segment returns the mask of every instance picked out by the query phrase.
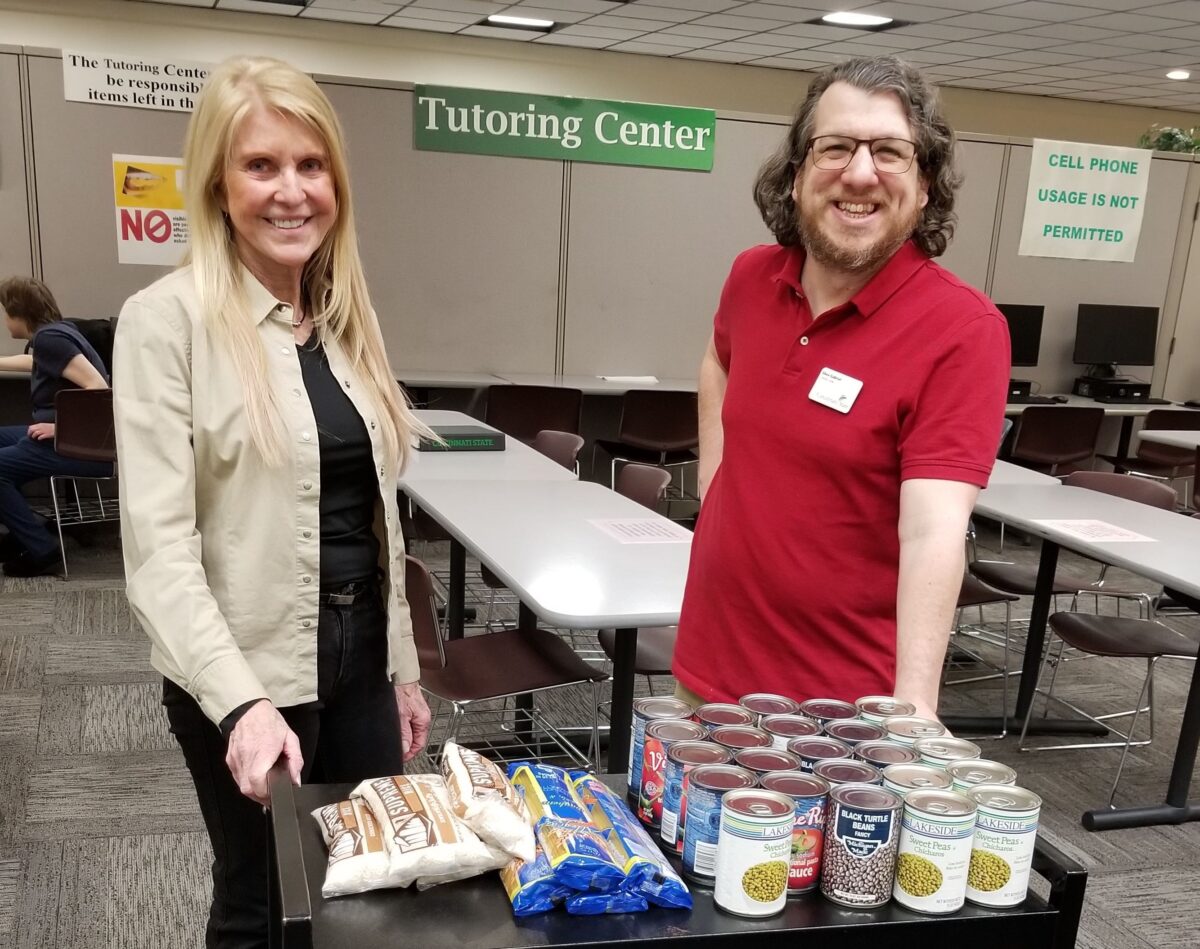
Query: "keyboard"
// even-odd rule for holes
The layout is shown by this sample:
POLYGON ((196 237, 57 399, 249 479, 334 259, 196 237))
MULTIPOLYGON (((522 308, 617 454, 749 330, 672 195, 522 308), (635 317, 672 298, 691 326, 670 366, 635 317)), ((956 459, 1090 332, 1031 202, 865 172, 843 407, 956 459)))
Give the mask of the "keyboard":
POLYGON ((1109 404, 1131 404, 1138 405, 1142 404, 1153 405, 1170 405, 1174 404, 1169 400, 1154 398, 1133 398, 1110 396, 1096 396, 1092 399, 1097 402, 1109 404))
POLYGON ((1056 401, 1053 397, 1034 395, 1019 396, 1010 394, 1007 398, 1007 404, 1028 404, 1039 405, 1052 404, 1056 401))

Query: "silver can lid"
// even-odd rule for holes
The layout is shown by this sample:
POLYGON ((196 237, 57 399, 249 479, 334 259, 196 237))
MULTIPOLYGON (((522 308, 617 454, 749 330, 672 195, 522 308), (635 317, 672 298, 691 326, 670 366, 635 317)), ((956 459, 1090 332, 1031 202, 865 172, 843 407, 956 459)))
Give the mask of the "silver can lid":
POLYGON ((914 743, 914 747, 921 757, 942 762, 957 761, 965 759, 978 758, 981 753, 980 746, 968 740, 949 736, 942 736, 933 738, 921 738, 914 743))
POLYGON ((889 696, 866 696, 858 699, 855 704, 861 714, 882 718, 907 717, 915 715, 916 709, 915 705, 889 696))
POLYGON ((1032 792, 1016 786, 987 784, 988 785, 978 785, 966 791, 966 795, 979 806, 992 810, 1015 813, 1038 810, 1042 805, 1041 797, 1032 792))
POLYGON ((926 765, 910 763, 888 765, 882 772, 884 782, 908 789, 925 789, 948 790, 952 784, 952 779, 947 773, 926 765))
POLYGON ((772 745, 772 739, 769 733, 759 728, 749 725, 725 725, 713 729, 709 737, 714 742, 736 750, 745 748, 768 747, 772 745))
POLYGON ((947 764, 946 771, 955 781, 971 785, 990 784, 1012 785, 1016 783, 1016 771, 1010 767, 999 762, 983 759, 967 759, 969 760, 952 761, 947 764))
POLYGON ((902 806, 903 800, 899 794, 877 785, 863 784, 845 784, 833 788, 830 793, 831 800, 842 805, 859 809, 879 811, 887 810, 896 811, 902 806))
POLYGON ((881 780, 881 774, 878 768, 864 761, 841 758, 818 760, 813 767, 813 774, 825 779, 832 785, 853 783, 876 784, 881 780))
POLYGON ((862 742, 883 740, 886 735, 885 729, 880 725, 860 720, 836 720, 828 723, 825 727, 825 733, 830 736, 849 743, 857 744, 862 742))
POLYGON ((926 814, 949 817, 965 817, 976 813, 976 804, 963 794, 948 790, 926 789, 916 789, 907 794, 905 800, 906 810, 911 810, 926 814))
POLYGON ((760 785, 764 788, 786 794, 793 797, 819 797, 829 793, 830 786, 828 782, 821 778, 812 774, 795 771, 782 771, 762 775, 760 779, 760 785))
POLYGON ((864 742, 855 747, 854 753, 857 758, 880 767, 884 767, 895 764, 917 763, 919 756, 911 746, 900 745, 886 740, 883 741, 864 742))
POLYGON ((710 726, 739 725, 748 725, 753 723, 754 715, 746 709, 736 704, 724 703, 709 703, 698 707, 695 711, 695 720, 710 726))
POLYGON ((645 736, 667 742, 688 741, 699 741, 707 738, 709 733, 704 726, 690 720, 666 719, 656 719, 648 722, 645 736))
POLYGON ((731 791, 722 798, 722 808, 744 817, 763 819, 763 818, 792 818, 796 808, 794 800, 784 794, 760 788, 750 788, 731 791))
POLYGON ((820 725, 814 720, 797 714, 782 714, 763 717, 759 726, 774 735, 791 738, 816 735, 820 734, 820 725))
POLYGON ((848 758, 851 754, 851 748, 839 740, 823 736, 808 736, 794 739, 788 743, 787 750, 799 755, 803 758, 813 761, 828 758, 848 758))
POLYGON ((634 701, 633 706, 634 713, 641 717, 649 719, 690 718, 693 713, 692 707, 683 701, 669 697, 647 697, 634 701))
POLYGON ((910 744, 919 739, 945 736, 946 729, 942 724, 934 720, 910 716, 889 719, 885 724, 888 735, 894 739, 907 740, 910 744))
POLYGON ((723 764, 732 761, 733 755, 731 750, 706 740, 686 740, 673 743, 667 750, 667 759, 684 765, 723 764))
POLYGON ((802 714, 821 720, 850 719, 857 717, 859 711, 855 705, 841 700, 824 698, 812 698, 800 703, 800 710, 802 714))
POLYGON ((690 786, 715 791, 725 791, 753 787, 756 783, 756 776, 746 769, 729 764, 706 764, 695 767, 689 774, 690 786))
POLYGON ((765 773, 800 769, 801 761, 798 755, 790 752, 769 747, 747 748, 736 753, 734 760, 737 765, 759 773, 765 773))
POLYGON ((740 698, 738 704, 754 713, 761 715, 790 714, 796 713, 799 708, 799 704, 796 700, 783 696, 771 693, 751 693, 740 698))

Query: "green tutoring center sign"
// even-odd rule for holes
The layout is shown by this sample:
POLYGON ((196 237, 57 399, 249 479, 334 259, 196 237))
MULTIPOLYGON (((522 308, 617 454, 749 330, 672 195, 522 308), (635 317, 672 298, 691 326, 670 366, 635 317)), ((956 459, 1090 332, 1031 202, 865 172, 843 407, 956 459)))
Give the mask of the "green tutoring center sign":
POLYGON ((716 118, 714 110, 616 101, 571 98, 438 86, 416 85, 414 99, 414 142, 416 149, 424 150, 712 171, 716 118))

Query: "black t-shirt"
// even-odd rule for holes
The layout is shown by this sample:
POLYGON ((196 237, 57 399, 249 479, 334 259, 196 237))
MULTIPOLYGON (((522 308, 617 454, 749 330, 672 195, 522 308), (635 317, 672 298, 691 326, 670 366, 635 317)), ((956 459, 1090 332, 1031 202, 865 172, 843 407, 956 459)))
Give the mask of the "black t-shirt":
POLYGON ((315 332, 305 345, 297 347, 303 379, 317 425, 320 456, 321 489, 319 507, 320 531, 320 575, 322 589, 328 589, 375 577, 378 569, 379 543, 372 529, 378 492, 370 440, 362 419, 332 373, 322 347, 315 332))
POLYGON ((42 326, 36 331, 29 343, 28 350, 32 355, 31 396, 34 422, 53 422, 55 418, 54 400, 59 390, 79 387, 62 377, 63 370, 76 356, 83 354, 107 382, 109 377, 101 358, 76 327, 64 321, 59 321, 42 326))

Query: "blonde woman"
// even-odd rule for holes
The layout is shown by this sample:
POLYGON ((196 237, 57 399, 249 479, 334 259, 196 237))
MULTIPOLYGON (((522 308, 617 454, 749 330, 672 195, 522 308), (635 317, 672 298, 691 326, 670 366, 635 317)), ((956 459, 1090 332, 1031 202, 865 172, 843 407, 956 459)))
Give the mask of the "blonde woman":
POLYGON ((152 643, 152 662, 164 676, 164 706, 194 780, 214 852, 214 894, 207 935, 209 947, 265 946, 267 934, 265 804, 267 770, 281 760, 293 779, 346 782, 399 771, 425 742, 429 724, 403 587, 404 555, 396 499, 397 477, 419 423, 413 418, 391 374, 358 256, 342 132, 328 99, 310 78, 278 60, 239 57, 212 73, 191 117, 184 146, 192 252, 186 265, 130 298, 120 315, 114 384, 128 596, 152 643))

